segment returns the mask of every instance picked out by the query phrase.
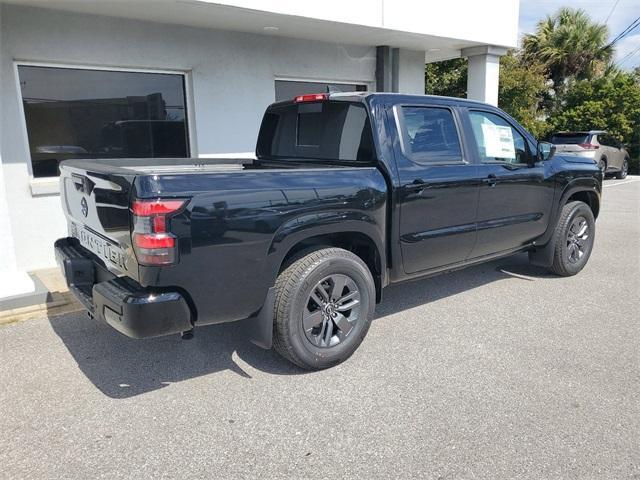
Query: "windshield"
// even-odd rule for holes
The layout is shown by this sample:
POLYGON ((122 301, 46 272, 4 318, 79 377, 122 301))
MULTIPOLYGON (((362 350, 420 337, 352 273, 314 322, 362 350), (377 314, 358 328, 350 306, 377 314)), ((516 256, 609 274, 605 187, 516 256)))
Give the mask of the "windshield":
POLYGON ((553 135, 551 139, 551 143, 556 144, 585 144, 590 143, 591 134, 572 133, 574 134, 559 134, 553 135))
POLYGON ((258 158, 328 160, 348 162, 371 162, 374 158, 374 149, 370 122, 364 104, 339 101, 322 101, 318 102, 294 104, 270 108, 265 115, 258 138, 257 153, 258 158))

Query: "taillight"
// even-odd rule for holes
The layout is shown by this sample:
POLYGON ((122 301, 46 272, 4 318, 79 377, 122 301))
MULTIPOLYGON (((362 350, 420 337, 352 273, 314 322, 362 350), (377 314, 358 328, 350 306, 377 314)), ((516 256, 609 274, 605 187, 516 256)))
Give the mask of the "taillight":
POLYGON ((308 102, 323 101, 328 100, 329 96, 327 93, 318 93, 316 94, 307 94, 296 96, 294 99, 294 103, 301 103, 308 102))
POLYGON ((589 150, 596 150, 600 147, 598 145, 594 145, 589 143, 582 143, 577 145, 581 147, 581 148, 589 150))
POLYGON ((179 212, 185 204, 186 200, 166 199, 156 199, 154 200, 134 200, 131 207, 133 215, 133 225, 132 240, 137 259, 140 264, 153 266, 162 265, 169 265, 175 263, 177 259, 177 244, 176 237, 169 230, 169 218, 179 212))

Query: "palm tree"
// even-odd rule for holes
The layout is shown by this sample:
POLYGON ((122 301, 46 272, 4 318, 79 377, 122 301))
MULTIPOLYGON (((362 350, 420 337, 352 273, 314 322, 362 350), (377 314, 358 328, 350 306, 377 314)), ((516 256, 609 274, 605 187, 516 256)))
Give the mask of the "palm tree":
POLYGON ((527 62, 540 62, 545 66, 556 90, 561 87, 568 79, 582 79, 603 74, 613 55, 613 47, 608 44, 608 29, 606 25, 593 22, 584 10, 565 7, 560 9, 553 16, 548 16, 539 22, 535 33, 525 35, 523 39, 523 59, 527 62))

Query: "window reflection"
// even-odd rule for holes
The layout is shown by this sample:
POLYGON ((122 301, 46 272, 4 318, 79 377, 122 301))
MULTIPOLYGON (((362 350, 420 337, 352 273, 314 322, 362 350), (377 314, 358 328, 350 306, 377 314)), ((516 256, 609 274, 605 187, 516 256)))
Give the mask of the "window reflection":
POLYGON ((367 86, 362 84, 329 83, 304 81, 280 80, 275 80, 275 98, 277 102, 285 100, 291 100, 299 95, 314 93, 322 93, 330 91, 341 92, 367 91, 367 86))
POLYGON ((164 74, 31 66, 20 65, 18 69, 34 177, 57 176, 59 161, 72 158, 124 158, 189 157, 184 84, 184 76, 179 74, 164 74))

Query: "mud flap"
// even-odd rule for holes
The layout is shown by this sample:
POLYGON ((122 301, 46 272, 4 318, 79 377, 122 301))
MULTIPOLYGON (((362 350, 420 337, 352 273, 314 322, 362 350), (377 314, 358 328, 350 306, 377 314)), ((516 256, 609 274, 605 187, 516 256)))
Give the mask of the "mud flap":
POLYGON ((274 303, 275 303, 275 286, 269 289, 263 305, 259 312, 254 316, 242 321, 242 327, 245 333, 253 344, 265 349, 272 349, 273 337, 274 303))
POLYGON ((555 250, 555 236, 554 234, 546 245, 542 247, 536 247, 534 251, 529 251, 529 260, 532 265, 540 267, 549 268, 553 265, 553 262, 555 250))

